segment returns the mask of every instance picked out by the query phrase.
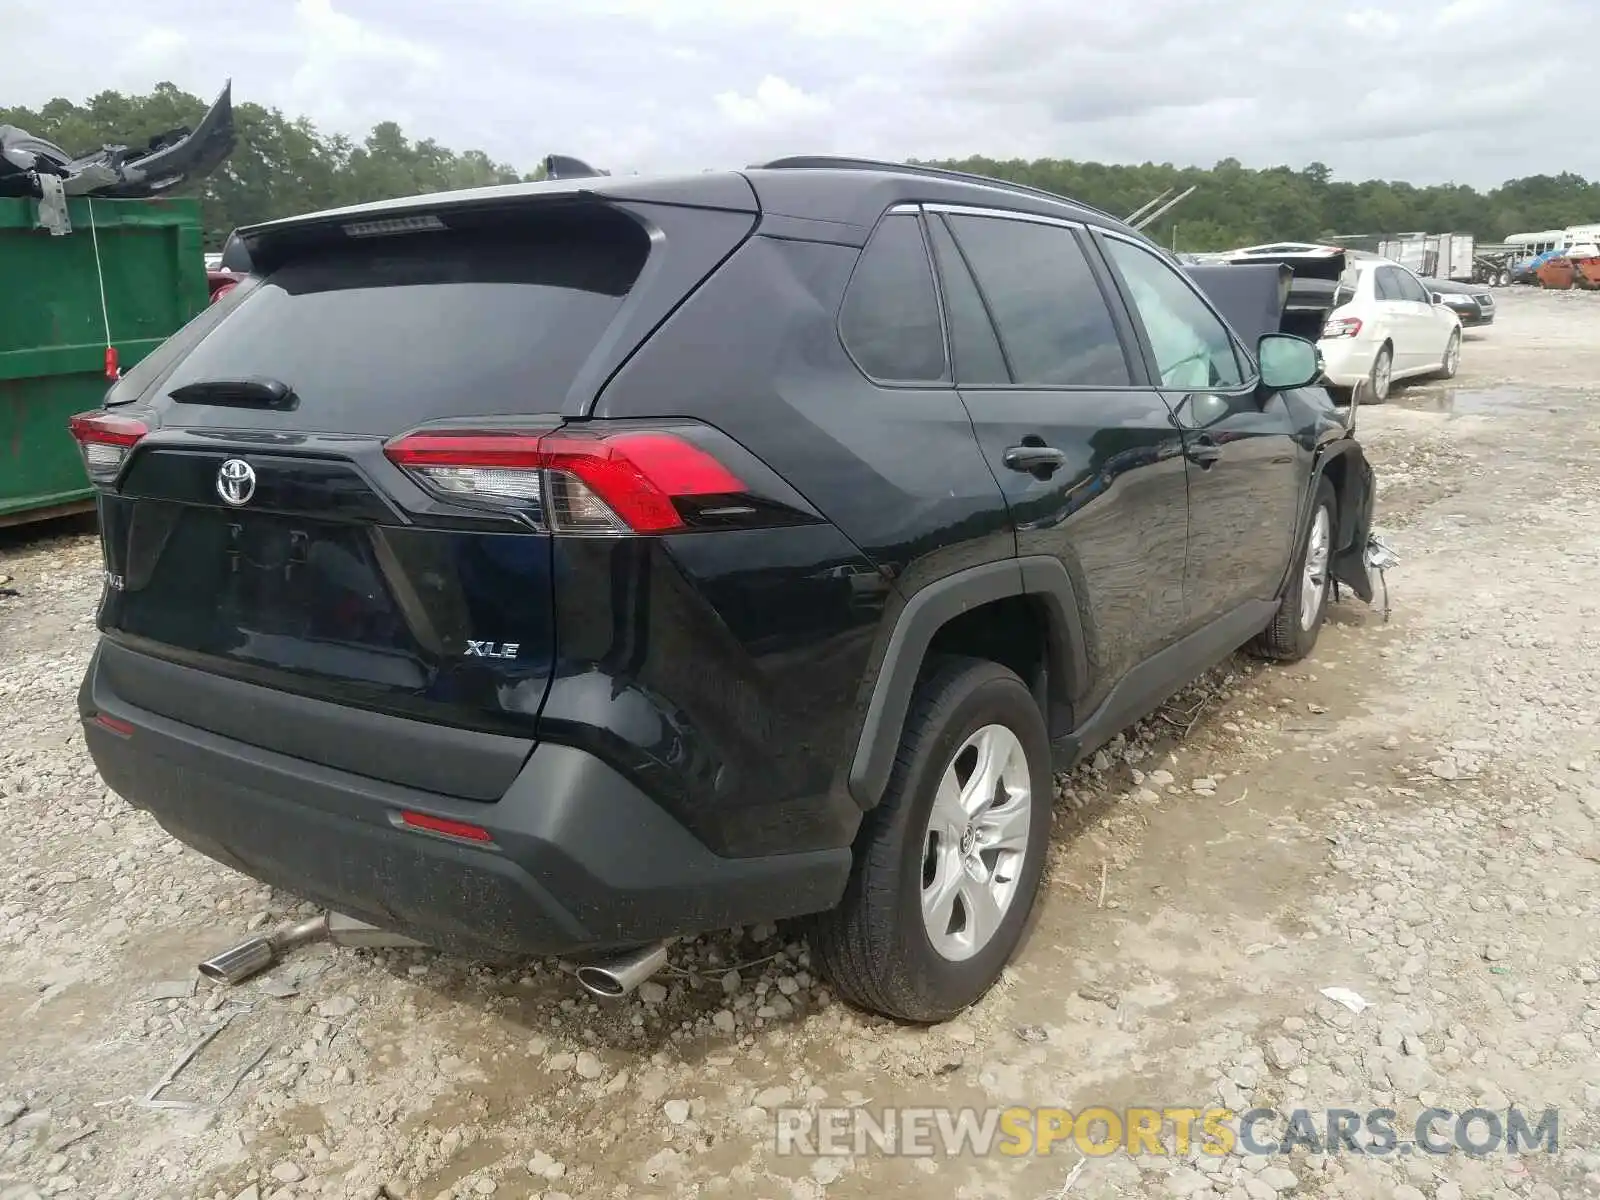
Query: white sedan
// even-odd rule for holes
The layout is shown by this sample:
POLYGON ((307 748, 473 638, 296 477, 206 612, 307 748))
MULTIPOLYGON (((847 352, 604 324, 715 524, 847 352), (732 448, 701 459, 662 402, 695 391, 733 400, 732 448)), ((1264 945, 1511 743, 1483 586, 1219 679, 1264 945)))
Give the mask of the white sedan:
POLYGON ((1341 278, 1318 345, 1325 363, 1325 380, 1332 386, 1351 389, 1363 384, 1363 400, 1386 400, 1392 381, 1420 376, 1453 377, 1459 369, 1462 333, 1458 315, 1434 297, 1410 270, 1389 261, 1363 258, 1352 262, 1341 278))

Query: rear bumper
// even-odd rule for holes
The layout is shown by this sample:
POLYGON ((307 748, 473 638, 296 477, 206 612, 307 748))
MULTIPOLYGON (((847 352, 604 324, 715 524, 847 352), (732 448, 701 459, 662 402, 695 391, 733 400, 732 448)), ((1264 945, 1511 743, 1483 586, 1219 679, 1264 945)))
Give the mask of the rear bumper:
POLYGON ((1346 388, 1354 387, 1369 378, 1380 345, 1363 338, 1348 339, 1323 339, 1317 344, 1324 358, 1324 379, 1334 386, 1346 388))
POLYGON ((644 794, 599 759, 574 747, 540 744, 504 796, 493 804, 440 796, 290 757, 180 723, 125 703, 107 684, 97 653, 83 682, 79 701, 89 751, 109 787, 156 818, 169 833, 210 857, 282 890, 451 952, 473 957, 562 954, 621 947, 737 925, 803 915, 833 907, 842 894, 850 869, 849 848, 747 859, 716 856, 644 794), (402 827, 402 810, 469 823, 488 831, 489 842, 472 842, 402 827), (132 727, 130 735, 116 732, 92 718, 102 713, 132 727))

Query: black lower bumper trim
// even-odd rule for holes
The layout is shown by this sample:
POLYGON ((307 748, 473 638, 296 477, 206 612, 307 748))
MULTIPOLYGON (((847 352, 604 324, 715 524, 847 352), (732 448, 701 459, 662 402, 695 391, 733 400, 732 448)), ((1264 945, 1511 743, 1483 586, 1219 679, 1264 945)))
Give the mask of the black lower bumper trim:
POLYGON ((96 655, 79 695, 89 750, 107 784, 135 806, 148 811, 175 837, 222 863, 287 892, 461 955, 493 958, 600 950, 821 911, 838 903, 850 870, 850 849, 734 860, 714 854, 645 795, 599 759, 569 746, 541 743, 501 800, 487 804, 439 796, 274 753, 161 717, 121 701, 106 684, 96 655), (478 845, 398 826, 398 814, 409 809, 487 829, 492 840, 478 845), (134 727, 122 735, 91 719, 100 712, 134 727))

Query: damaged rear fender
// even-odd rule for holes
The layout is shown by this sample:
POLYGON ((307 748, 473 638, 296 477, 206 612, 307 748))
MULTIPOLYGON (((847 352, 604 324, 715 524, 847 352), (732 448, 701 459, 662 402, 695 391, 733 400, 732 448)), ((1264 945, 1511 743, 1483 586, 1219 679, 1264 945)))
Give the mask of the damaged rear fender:
POLYGON ((1330 569, 1331 576, 1369 604, 1373 601, 1374 591, 1367 565, 1366 554, 1373 527, 1375 496, 1375 474, 1359 443, 1351 438, 1333 444, 1319 461, 1311 483, 1311 495, 1315 494, 1319 480, 1326 477, 1333 485, 1337 502, 1337 533, 1330 569))

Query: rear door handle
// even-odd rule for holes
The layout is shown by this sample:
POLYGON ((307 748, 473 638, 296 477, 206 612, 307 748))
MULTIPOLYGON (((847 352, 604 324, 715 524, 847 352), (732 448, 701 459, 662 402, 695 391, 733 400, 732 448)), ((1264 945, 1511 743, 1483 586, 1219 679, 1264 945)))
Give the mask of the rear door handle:
POLYGON ((1066 454, 1058 449, 1043 445, 1023 444, 1006 449, 1003 456, 1003 463, 1008 469, 1034 474, 1042 478, 1047 477, 1062 466, 1066 460, 1066 454))

